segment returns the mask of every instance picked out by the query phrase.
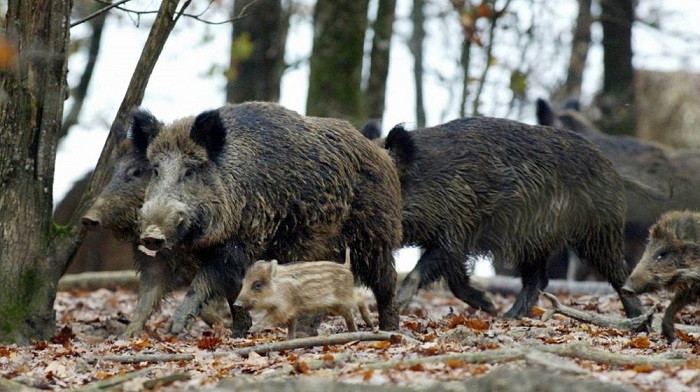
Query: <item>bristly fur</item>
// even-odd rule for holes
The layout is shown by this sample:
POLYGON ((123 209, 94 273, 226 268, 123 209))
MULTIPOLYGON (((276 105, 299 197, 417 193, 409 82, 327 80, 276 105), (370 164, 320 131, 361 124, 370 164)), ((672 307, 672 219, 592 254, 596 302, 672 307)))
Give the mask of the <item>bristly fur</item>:
MULTIPOLYGON (((388 134, 385 145, 396 159, 402 184, 404 245, 421 246, 425 251, 414 270, 403 283, 398 296, 400 305, 407 303, 418 288, 444 276, 453 294, 471 305, 489 312, 496 312, 493 303, 480 291, 470 286, 464 261, 468 255, 491 254, 495 264, 510 265, 523 272, 523 289, 506 317, 521 317, 527 314, 547 284, 546 261, 553 252, 569 247, 607 279, 619 291, 627 276, 622 251, 622 234, 625 203, 620 177, 596 147, 579 135, 572 132, 488 117, 476 117, 456 120, 435 127, 416 129, 410 133, 398 126, 388 134)), ((625 308, 630 317, 641 314, 642 306, 638 299, 624 298, 625 308)))
POLYGON ((666 212, 672 210, 700 210, 700 198, 697 191, 700 187, 700 152, 688 150, 674 150, 658 143, 629 136, 610 135, 601 131, 578 111, 574 110, 555 111, 546 101, 538 102, 538 120, 540 124, 569 130, 583 135, 600 149, 604 156, 610 160, 615 168, 623 177, 636 180, 637 182, 668 196, 664 198, 655 198, 626 182, 625 187, 626 208, 625 217, 626 233, 625 237, 626 259, 632 266, 639 260, 644 250, 648 229, 666 212), (540 115, 540 111, 546 112, 546 115, 540 115))

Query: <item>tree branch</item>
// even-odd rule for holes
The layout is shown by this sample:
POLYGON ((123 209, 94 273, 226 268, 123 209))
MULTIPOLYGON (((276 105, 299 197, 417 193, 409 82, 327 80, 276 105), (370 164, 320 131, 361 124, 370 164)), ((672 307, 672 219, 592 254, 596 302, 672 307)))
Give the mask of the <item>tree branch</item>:
POLYGON ((563 305, 558 301, 557 297, 549 293, 540 293, 552 303, 553 307, 547 310, 542 316, 542 320, 545 321, 555 314, 561 314, 574 319, 607 328, 613 328, 618 330, 637 331, 646 325, 650 325, 654 310, 653 308, 648 310, 645 314, 634 318, 621 318, 606 316, 595 313, 583 311, 563 305))

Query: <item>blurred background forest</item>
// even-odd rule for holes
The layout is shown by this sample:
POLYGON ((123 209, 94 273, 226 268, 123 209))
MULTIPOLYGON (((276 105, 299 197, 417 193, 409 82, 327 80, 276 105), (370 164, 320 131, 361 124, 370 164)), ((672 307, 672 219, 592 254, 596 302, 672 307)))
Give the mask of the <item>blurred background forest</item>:
MULTIPOLYGON (((693 0, 330 0, 192 0, 185 16, 177 23, 154 70, 142 105, 160 118, 170 120, 232 102, 252 100, 276 101, 303 114, 347 118, 359 127, 369 119, 379 119, 385 132, 399 122, 411 128, 435 125, 458 117, 481 115, 504 117, 534 124, 535 99, 546 98, 558 106, 576 101, 584 114, 606 132, 639 136, 679 147, 700 148, 700 29, 695 21, 700 17, 700 3, 693 0)), ((75 0, 68 75, 71 94, 64 107, 64 136, 57 155, 54 198, 57 204, 77 181, 94 168, 160 2, 153 0, 108 1, 75 0)), ((103 259, 90 267, 74 262, 73 270, 105 268, 103 259)), ((5 14, 6 2, 0 0, 0 14, 5 14)), ((60 207, 55 218, 61 224, 60 207)), ((63 207, 69 217, 71 206, 63 207)))

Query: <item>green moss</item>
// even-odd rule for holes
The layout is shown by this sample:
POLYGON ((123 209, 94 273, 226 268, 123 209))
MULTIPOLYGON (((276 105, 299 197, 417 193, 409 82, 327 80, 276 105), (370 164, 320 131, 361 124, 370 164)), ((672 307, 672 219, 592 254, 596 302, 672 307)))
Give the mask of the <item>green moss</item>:
POLYGON ((41 285, 41 280, 38 272, 35 268, 31 268, 23 273, 17 285, 13 284, 5 280, 4 284, 0 286, 0 330, 3 334, 7 334, 21 327, 34 309, 33 303, 37 296, 44 291, 41 285))
POLYGON ((68 235, 71 231, 72 227, 69 225, 61 225, 57 224, 53 222, 52 221, 51 230, 54 235, 68 235))

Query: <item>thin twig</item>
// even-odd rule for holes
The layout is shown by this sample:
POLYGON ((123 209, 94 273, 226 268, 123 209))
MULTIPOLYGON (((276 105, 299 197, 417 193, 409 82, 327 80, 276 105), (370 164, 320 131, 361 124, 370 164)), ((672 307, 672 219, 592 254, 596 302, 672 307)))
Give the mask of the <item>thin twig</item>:
POLYGON ((77 21, 70 24, 70 29, 78 25, 86 22, 108 11, 113 8, 118 7, 123 4, 132 0, 121 0, 114 3, 108 4, 104 7, 81 19, 77 21))
POLYGON ((553 307, 545 312, 542 317, 544 322, 556 313, 584 322, 593 324, 607 328, 613 328, 618 330, 637 331, 645 325, 650 325, 654 310, 650 309, 642 315, 634 318, 620 318, 600 315, 596 313, 579 310, 561 304, 555 295, 548 293, 540 293, 552 303, 553 307))
POLYGON ((102 380, 87 384, 79 388, 72 390, 75 391, 92 391, 110 388, 119 385, 136 378, 148 375, 151 371, 151 369, 142 369, 140 370, 116 376, 102 380))

